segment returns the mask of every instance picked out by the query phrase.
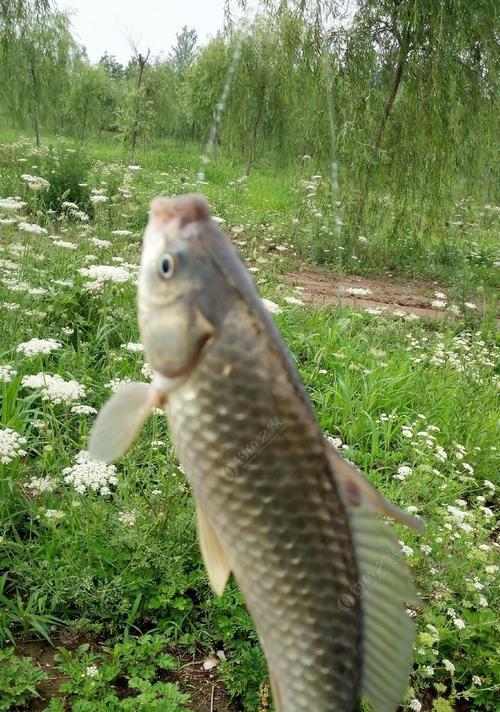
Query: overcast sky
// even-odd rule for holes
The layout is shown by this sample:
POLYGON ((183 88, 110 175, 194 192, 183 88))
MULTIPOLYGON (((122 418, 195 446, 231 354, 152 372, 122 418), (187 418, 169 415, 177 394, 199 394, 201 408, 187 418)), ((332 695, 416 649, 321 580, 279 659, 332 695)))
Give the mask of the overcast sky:
POLYGON ((128 37, 132 38, 139 50, 151 49, 153 55, 167 55, 176 40, 176 34, 185 25, 196 30, 200 42, 205 41, 223 27, 223 14, 224 0, 57 0, 57 5, 61 9, 70 11, 74 34, 77 40, 86 47, 91 61, 96 63, 106 50, 117 57, 120 62, 126 63, 131 55, 128 37))

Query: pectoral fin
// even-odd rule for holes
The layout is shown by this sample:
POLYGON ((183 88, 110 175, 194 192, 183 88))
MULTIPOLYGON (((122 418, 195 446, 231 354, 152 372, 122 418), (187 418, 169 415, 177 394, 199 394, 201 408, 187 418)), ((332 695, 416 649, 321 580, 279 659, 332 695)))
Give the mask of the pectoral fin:
POLYGON ((425 522, 419 517, 415 517, 402 510, 383 496, 361 472, 351 463, 344 459, 332 444, 325 438, 325 447, 332 471, 340 487, 342 496, 348 506, 362 506, 366 509, 387 516, 420 534, 425 530, 425 522))
POLYGON ((90 456, 96 460, 108 463, 120 458, 126 451, 138 435, 146 419, 152 411, 161 401, 161 396, 150 384, 134 382, 125 384, 108 400, 99 413, 92 429, 88 448, 90 456))
POLYGON ((223 593, 231 572, 231 568, 219 538, 212 524, 200 504, 196 501, 196 508, 198 527, 199 542, 201 551, 212 589, 219 597, 223 593))

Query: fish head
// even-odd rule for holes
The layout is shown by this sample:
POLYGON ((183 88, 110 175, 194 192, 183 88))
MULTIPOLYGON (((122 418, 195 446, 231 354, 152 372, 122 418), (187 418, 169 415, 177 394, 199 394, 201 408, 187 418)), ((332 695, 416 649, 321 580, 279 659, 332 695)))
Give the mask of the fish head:
POLYGON ((207 240, 217 228, 210 219, 208 203, 201 195, 187 195, 175 198, 160 197, 152 200, 148 224, 145 231, 138 290, 138 311, 139 325, 146 356, 155 371, 165 377, 171 379, 187 375, 196 364, 214 337, 231 300, 232 290, 207 249, 207 240))

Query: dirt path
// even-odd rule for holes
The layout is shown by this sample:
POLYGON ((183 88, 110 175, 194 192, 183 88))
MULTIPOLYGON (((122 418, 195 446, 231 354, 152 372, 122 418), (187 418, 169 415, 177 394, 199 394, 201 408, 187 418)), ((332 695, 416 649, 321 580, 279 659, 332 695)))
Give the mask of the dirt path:
POLYGON ((431 307, 431 302, 437 298, 433 295, 437 291, 444 291, 436 282, 430 281, 420 283, 403 281, 398 278, 387 276, 370 278, 355 276, 337 276, 325 270, 305 268, 300 272, 289 272, 282 274, 279 278, 280 283, 294 287, 297 296, 307 304, 318 306, 330 305, 336 306, 341 304, 366 310, 375 310, 380 313, 403 315, 413 313, 420 317, 426 317, 442 320, 445 312, 431 307))

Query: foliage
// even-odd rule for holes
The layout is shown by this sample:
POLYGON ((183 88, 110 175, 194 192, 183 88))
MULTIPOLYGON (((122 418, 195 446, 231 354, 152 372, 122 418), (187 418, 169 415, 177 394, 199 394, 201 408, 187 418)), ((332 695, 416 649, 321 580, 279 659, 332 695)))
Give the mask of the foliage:
POLYGON ((41 681, 47 679, 47 675, 35 665, 32 662, 31 658, 16 656, 13 648, 0 650, 0 710, 9 710, 18 705, 22 705, 35 696, 39 696, 36 687, 41 681))
MULTIPOLYGON (((15 641, 21 633, 56 641, 62 625, 88 644, 74 652, 62 652, 58 668, 70 677, 64 694, 82 709, 124 709, 177 694, 170 686, 180 651, 224 651, 217 670, 229 689, 247 710, 256 710, 265 693, 266 670, 253 624, 233 581, 220 600, 211 595, 197 547, 192 503, 163 418, 153 414, 135 446, 117 466, 117 483, 108 495, 76 491, 63 472, 85 446, 94 415, 71 410, 77 403, 97 410, 109 395, 112 378, 143 380, 143 356, 123 347, 138 340, 135 312, 135 267, 149 199, 159 188, 175 195, 196 184, 200 157, 196 146, 168 143, 168 149, 139 153, 140 169, 131 171, 120 144, 93 143, 91 164, 68 181, 81 158, 67 141, 39 149, 20 139, 0 150, 0 194, 23 197, 29 217, 3 218, 0 296, 10 318, 1 321, 1 362, 17 372, 0 384, 2 424, 26 437, 26 455, 0 466, 0 567, 4 572, 0 600, 0 634, 15 641), (87 393, 77 401, 55 403, 21 385, 24 377, 42 372, 84 385, 87 393), (69 185, 82 183, 107 198, 84 223, 60 206, 69 185), (117 266, 129 273, 130 281, 93 286, 85 270, 98 265, 117 266), (25 162, 50 183, 56 212, 48 211, 47 190, 31 192, 21 178, 25 162), (51 353, 26 357, 15 349, 33 337, 56 339, 62 346, 51 353), (18 226, 27 220, 46 227, 47 233, 29 234, 18 226), (114 685, 124 678, 129 697, 121 697, 114 685), (102 673, 98 680, 84 673, 95 663, 102 673)), ((425 540, 400 532, 425 605, 417 619, 419 631, 411 699, 423 699, 437 684, 442 702, 469 700, 475 709, 494 710, 497 680, 495 669, 495 551, 491 540, 493 491, 498 465, 496 409, 498 378, 494 371, 495 335, 487 312, 482 322, 482 305, 490 293, 480 289, 494 279, 496 212, 470 200, 457 207, 457 225, 448 227, 455 262, 440 265, 436 246, 418 254, 414 241, 391 246, 374 238, 349 245, 359 270, 399 255, 399 265, 446 277, 446 297, 459 316, 447 311, 442 322, 376 316, 350 309, 311 309, 285 301, 295 293, 277 280, 282 271, 302 269, 312 256, 340 267, 341 242, 324 231, 321 207, 329 188, 306 159, 300 173, 265 171, 256 164, 247 180, 241 180, 240 167, 222 159, 207 164, 205 192, 255 274, 264 295, 282 306, 277 321, 294 357, 325 432, 344 441, 346 455, 360 466, 387 496, 403 506, 416 506, 429 524, 425 540), (394 477, 403 464, 412 471, 403 481, 394 477), (462 523, 449 513, 465 508, 462 523), (475 301, 481 308, 464 307, 475 301)))

